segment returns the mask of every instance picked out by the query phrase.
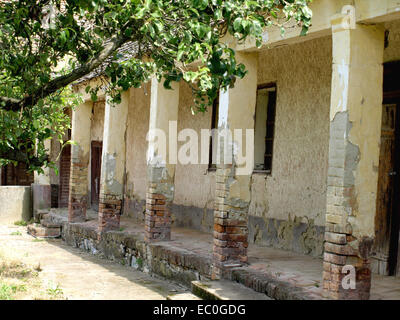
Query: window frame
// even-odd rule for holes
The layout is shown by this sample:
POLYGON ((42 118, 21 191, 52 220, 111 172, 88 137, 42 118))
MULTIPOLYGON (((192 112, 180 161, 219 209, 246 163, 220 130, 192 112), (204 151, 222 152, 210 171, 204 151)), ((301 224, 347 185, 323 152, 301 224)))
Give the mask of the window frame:
MULTIPOLYGON (((271 105, 271 100, 268 98, 267 111, 266 127, 265 144, 264 161, 263 165, 263 169, 253 169, 253 174, 258 174, 271 175, 273 167, 273 157, 274 153, 273 152, 274 149, 275 135, 276 111, 277 107, 277 93, 278 91, 277 86, 277 82, 270 82, 268 83, 261 84, 257 86, 257 91, 265 89, 270 89, 274 88, 275 96, 274 103, 275 104, 271 105), (269 168, 266 167, 267 138, 271 143, 270 162, 269 168), (272 126, 272 131, 270 136, 268 136, 268 125, 272 126), (270 111, 272 113, 273 119, 269 120, 270 111), (269 109, 273 107, 274 108, 272 111, 269 109)), ((254 125, 256 122, 256 118, 257 116, 255 111, 254 121, 254 125)))
MULTIPOLYGON (((218 129, 218 122, 219 102, 219 93, 216 98, 214 100, 212 105, 211 126, 211 130, 216 129, 218 129)), ((212 135, 210 136, 209 153, 208 172, 215 172, 217 169, 217 165, 212 163, 213 153, 213 146, 212 141, 213 143, 212 135)))

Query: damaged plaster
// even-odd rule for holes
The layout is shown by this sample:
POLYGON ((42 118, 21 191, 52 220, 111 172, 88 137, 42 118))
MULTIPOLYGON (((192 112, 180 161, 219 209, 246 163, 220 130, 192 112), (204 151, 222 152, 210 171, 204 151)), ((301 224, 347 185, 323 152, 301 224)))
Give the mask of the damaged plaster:
POLYGON ((116 159, 117 155, 115 153, 113 154, 106 153, 104 158, 103 160, 105 164, 105 181, 104 179, 107 194, 111 194, 120 195, 123 193, 123 184, 118 181, 117 180, 115 175, 116 167, 116 159))
POLYGON ((289 220, 282 220, 249 216, 249 242, 257 245, 273 247, 279 249, 288 250, 303 254, 313 255, 311 256, 321 257, 323 252, 324 231, 324 227, 315 225, 314 220, 303 217, 298 217, 289 215, 289 220))

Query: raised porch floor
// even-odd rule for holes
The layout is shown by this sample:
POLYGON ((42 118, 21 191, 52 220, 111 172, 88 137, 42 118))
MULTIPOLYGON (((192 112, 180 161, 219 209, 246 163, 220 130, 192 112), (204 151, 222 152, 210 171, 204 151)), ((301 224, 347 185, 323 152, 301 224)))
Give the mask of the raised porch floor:
MULTIPOLYGON (((122 217, 120 231, 109 231, 100 239, 97 234, 98 221, 96 212, 88 210, 88 221, 84 223, 67 224, 67 209, 52 209, 50 215, 52 220, 61 223, 63 227, 63 238, 68 244, 80 247, 91 252, 144 271, 156 273, 186 285, 190 285, 190 281, 209 278, 211 273, 212 248, 213 244, 212 235, 194 230, 179 228, 172 228, 172 240, 167 242, 157 242, 147 245, 144 241, 144 225, 138 223, 131 219, 122 217)), ((231 279, 238 282, 259 292, 264 292, 273 299, 323 299, 322 280, 322 259, 312 257, 266 247, 262 247, 250 244, 248 252, 249 266, 232 269, 231 279)), ((372 300, 391 299, 400 300, 400 277, 387 277, 374 274, 372 278, 371 296, 372 300)))

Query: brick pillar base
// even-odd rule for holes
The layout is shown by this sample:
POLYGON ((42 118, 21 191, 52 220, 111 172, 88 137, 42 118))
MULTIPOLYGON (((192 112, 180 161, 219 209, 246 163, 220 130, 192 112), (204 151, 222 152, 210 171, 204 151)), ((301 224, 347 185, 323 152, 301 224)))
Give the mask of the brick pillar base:
POLYGON ((86 222, 86 214, 88 198, 87 193, 87 183, 88 175, 87 162, 88 162, 87 158, 80 155, 78 155, 76 160, 73 158, 71 163, 69 200, 68 202, 69 218, 69 222, 86 222))
POLYGON ((122 204, 122 200, 120 196, 112 195, 101 195, 99 201, 99 231, 104 232, 112 230, 119 230, 120 226, 120 219, 122 204))
POLYGON ((145 226, 145 240, 149 242, 153 241, 164 240, 170 240, 171 236, 171 215, 167 198, 163 194, 151 192, 151 188, 149 188, 146 197, 146 203, 145 226))
POLYGON ((68 207, 69 213, 68 217, 68 221, 73 223, 78 222, 85 222, 86 220, 87 199, 86 195, 80 198, 80 199, 75 196, 70 196, 68 207))
POLYGON ((368 300, 370 296, 371 278, 371 272, 367 254, 362 258, 359 257, 359 253, 363 254, 362 246, 367 247, 367 253, 372 243, 369 239, 360 242, 360 248, 357 250, 353 249, 348 243, 353 237, 348 234, 331 232, 327 231, 325 234, 325 249, 323 267, 323 287, 326 294, 332 299, 347 300, 368 300), (355 287, 349 287, 350 281, 354 281, 355 287))
POLYGON ((370 296, 371 278, 371 272, 368 264, 363 265, 359 267, 355 266, 355 289, 348 288, 344 288, 342 282, 344 279, 346 283, 347 281, 343 278, 348 277, 349 273, 342 273, 343 266, 328 262, 324 261, 323 284, 324 290, 326 295, 333 299, 342 300, 369 300, 370 296))
POLYGON ((233 167, 226 166, 225 168, 218 168, 216 175, 216 195, 214 215, 214 230, 213 234, 214 238, 213 253, 213 270, 212 279, 218 279, 226 277, 229 273, 230 268, 242 265, 248 261, 247 253, 248 243, 248 232, 247 221, 248 203, 237 199, 229 198, 229 185, 228 181, 233 167))

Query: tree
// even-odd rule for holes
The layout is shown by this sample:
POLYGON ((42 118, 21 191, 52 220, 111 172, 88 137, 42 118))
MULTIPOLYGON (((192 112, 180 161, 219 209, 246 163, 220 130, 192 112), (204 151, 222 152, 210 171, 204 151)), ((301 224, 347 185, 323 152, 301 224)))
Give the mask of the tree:
MULTIPOLYGON (((165 88, 170 88, 171 81, 187 81, 193 90, 195 111, 204 111, 215 98, 219 89, 233 86, 237 77, 242 78, 246 72, 245 66, 236 63, 235 54, 221 39, 225 36, 235 37, 239 42, 251 38, 261 47, 263 29, 276 24, 284 32, 287 21, 295 21, 302 29, 302 34, 306 33, 310 25, 312 13, 308 6, 310 0, 90 0, 9 0, 0 2, 0 158, 4 161, 19 161, 27 163, 33 171, 49 163, 43 141, 55 135, 61 136, 67 125, 63 110, 64 106, 77 104, 78 100, 65 87, 89 74, 104 74, 105 87, 113 102, 118 103, 121 98, 121 90, 140 86, 154 75, 163 80, 165 88), (197 61, 197 67, 191 66, 197 61)), ((99 87, 86 87, 95 101, 99 87)))

